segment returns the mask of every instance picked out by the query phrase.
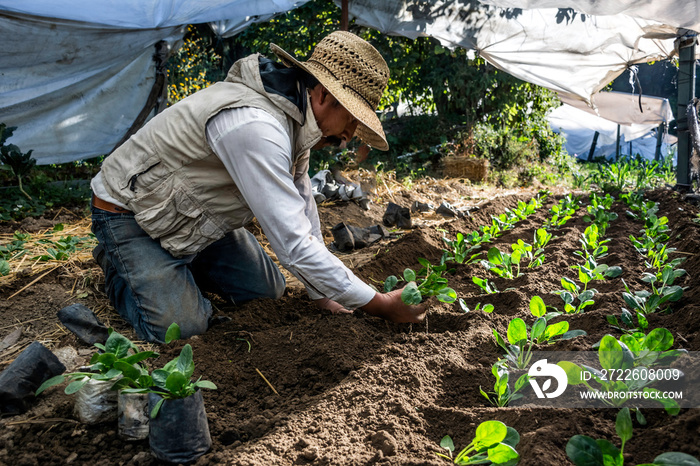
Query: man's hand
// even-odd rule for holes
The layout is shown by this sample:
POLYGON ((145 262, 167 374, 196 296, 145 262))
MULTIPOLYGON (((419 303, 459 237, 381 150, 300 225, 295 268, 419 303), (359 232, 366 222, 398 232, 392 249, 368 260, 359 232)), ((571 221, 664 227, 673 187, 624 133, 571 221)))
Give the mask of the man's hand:
POLYGON ((333 314, 343 314, 352 313, 352 311, 348 310, 338 303, 334 301, 327 298, 323 298, 321 299, 315 300, 316 305, 321 309, 329 310, 333 314))
POLYGON ((422 303, 418 305, 407 305, 401 299, 402 288, 386 293, 376 293, 374 298, 362 308, 368 314, 384 318, 393 322, 400 323, 418 323, 424 320, 426 312, 426 304, 422 303))

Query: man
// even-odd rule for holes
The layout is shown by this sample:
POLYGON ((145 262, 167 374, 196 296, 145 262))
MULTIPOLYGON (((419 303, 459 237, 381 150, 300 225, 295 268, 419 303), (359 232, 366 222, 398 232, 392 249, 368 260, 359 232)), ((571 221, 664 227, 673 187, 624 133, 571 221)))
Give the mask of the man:
POLYGON ((375 111, 389 77, 388 67, 375 48, 349 32, 335 32, 320 41, 308 62, 300 62, 272 43, 271 50, 286 64, 280 65, 256 53, 233 64, 226 79, 188 97, 159 114, 107 158, 93 183, 92 226, 99 243, 94 255, 105 272, 106 290, 117 311, 133 325, 140 339, 162 342, 169 324, 178 322, 184 338, 207 331, 213 308, 201 291, 213 291, 235 304, 261 297, 280 298, 286 286, 283 276, 252 235, 242 227, 256 217, 281 264, 303 283, 317 306, 336 312, 359 308, 370 314, 396 322, 420 322, 425 316, 425 306, 407 306, 400 300, 400 290, 382 295, 361 281, 324 247, 308 174, 310 149, 347 142, 356 134, 366 143, 383 151, 389 148, 375 111))

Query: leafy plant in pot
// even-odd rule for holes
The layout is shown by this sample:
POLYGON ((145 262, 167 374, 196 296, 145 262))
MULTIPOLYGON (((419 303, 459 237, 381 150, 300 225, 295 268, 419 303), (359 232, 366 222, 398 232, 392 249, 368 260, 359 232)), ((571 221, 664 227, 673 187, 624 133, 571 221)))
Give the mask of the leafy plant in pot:
MULTIPOLYGON (((211 445, 211 440, 201 388, 216 389, 216 384, 200 378, 193 382, 192 377, 195 367, 191 345, 185 344, 178 357, 170 361, 161 369, 156 369, 151 373, 153 385, 149 390, 150 428, 150 445, 152 453, 161 460, 177 463, 186 463, 196 459, 208 451, 211 445)), ((168 343, 180 337, 180 327, 173 323, 167 331, 165 341, 168 343)))
POLYGON ((98 343, 94 345, 99 351, 92 355, 87 371, 74 372, 53 377, 44 382, 34 394, 38 395, 46 389, 70 380, 64 390, 65 394, 76 394, 75 411, 82 422, 90 424, 116 419, 118 402, 117 390, 130 384, 140 383, 146 387, 150 384, 147 372, 139 363, 158 354, 152 351, 140 351, 138 347, 126 337, 110 328, 108 337, 104 344, 98 343), (146 375, 145 379, 139 376, 146 375), (140 374, 134 379, 136 373, 140 374))

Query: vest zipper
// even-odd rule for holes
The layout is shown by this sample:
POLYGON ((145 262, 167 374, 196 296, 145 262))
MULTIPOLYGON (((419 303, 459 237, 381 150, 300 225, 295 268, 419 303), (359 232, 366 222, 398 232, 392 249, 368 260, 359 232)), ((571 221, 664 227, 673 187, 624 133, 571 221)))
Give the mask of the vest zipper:
POLYGON ((138 177, 146 173, 159 164, 161 162, 156 162, 156 163, 145 170, 132 176, 130 179, 130 190, 134 192, 136 191, 136 187, 135 185, 138 177))

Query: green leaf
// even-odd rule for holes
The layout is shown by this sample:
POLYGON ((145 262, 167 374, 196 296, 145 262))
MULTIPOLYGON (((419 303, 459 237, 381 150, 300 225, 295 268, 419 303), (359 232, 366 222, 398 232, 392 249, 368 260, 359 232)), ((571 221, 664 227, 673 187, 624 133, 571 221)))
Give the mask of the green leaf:
POLYGON ((604 439, 598 439, 596 441, 603 455, 604 461, 604 466, 624 466, 624 458, 620 450, 613 444, 609 441, 604 439))
POLYGON ((663 398, 659 395, 661 394, 659 390, 653 388, 645 387, 642 392, 655 393, 649 398, 661 403, 668 414, 673 416, 677 415, 680 411, 679 404, 673 399, 663 398))
POLYGON ((660 466, 700 466, 700 462, 694 457, 685 453, 679 452, 667 452, 659 455, 654 459, 654 464, 660 466))
POLYGON ((576 337, 581 336, 587 335, 587 332, 581 329, 575 329, 577 330, 572 330, 568 331, 561 335, 562 336, 558 339, 561 340, 568 340, 576 337))
POLYGON ((487 304, 483 306, 482 311, 486 313, 490 313, 493 312, 494 308, 495 307, 491 304, 487 304))
POLYGON ((567 376, 567 380, 569 385, 579 385, 583 383, 582 375, 583 369, 579 366, 571 362, 567 361, 561 361, 556 364, 560 367, 566 372, 567 376))
POLYGON ((173 322, 168 328, 165 335, 165 343, 168 344, 175 340, 179 340, 181 337, 181 331, 179 326, 177 323, 173 322))
POLYGON ((490 248, 487 254, 488 261, 495 265, 499 265, 503 264, 503 261, 502 254, 498 248, 494 247, 493 247, 491 248, 490 248))
POLYGON ((512 427, 507 426, 507 433, 506 437, 501 442, 509 445, 514 448, 519 444, 520 440, 520 436, 516 429, 512 427))
POLYGON ((153 383, 158 387, 164 389, 166 388, 166 380, 170 373, 170 371, 163 369, 157 369, 152 372, 153 383))
POLYGON ((644 340, 642 346, 650 351, 666 351, 672 347, 674 340, 673 336, 670 331, 664 328, 658 327, 650 331, 644 340))
POLYGON ((621 275, 622 273, 622 269, 618 266, 608 267, 607 269, 604 273, 604 276, 610 278, 615 278, 621 275))
POLYGON ((512 446, 504 443, 499 443, 494 446, 488 449, 488 460, 497 465, 506 463, 512 460, 517 460, 519 457, 519 455, 512 446))
POLYGON ((80 390, 83 386, 87 384, 90 379, 90 378, 86 376, 86 377, 80 379, 74 380, 65 388, 64 392, 67 394, 73 394, 80 390))
POLYGON ((118 370, 122 373, 125 378, 136 379, 141 375, 141 371, 136 367, 123 361, 120 360, 115 362, 114 368, 118 370))
POLYGON ((599 446, 595 440, 590 437, 583 435, 574 435, 568 442, 566 446, 566 451, 567 455, 576 466, 604 466, 603 454, 599 446))
MULTIPOLYGON (((106 353, 113 353, 116 358, 121 359, 128 355, 128 350, 132 348, 133 344, 129 339, 114 330, 109 336, 105 343, 105 347, 106 353)), ((112 365, 110 364, 106 364, 107 366, 112 365)), ((103 360, 101 362, 105 363, 103 360)))
POLYGON ((195 382, 194 386, 195 385, 198 388, 217 389, 217 387, 213 382, 206 380, 202 380, 195 382))
POLYGON ((161 398, 156 404, 150 414, 151 419, 155 419, 161 408, 161 407, 165 400, 164 398, 161 398))
POLYGON ((622 444, 622 450, 624 450, 624 446, 626 442, 632 438, 633 431, 632 422, 629 410, 626 406, 618 412, 616 420, 616 431, 621 440, 622 444))
POLYGON ((49 387, 57 385, 63 383, 67 378, 63 375, 58 375, 48 379, 42 383, 40 387, 35 391, 35 396, 37 396, 49 387))
POLYGON ((499 421, 492 420, 483 422, 477 427, 474 439, 472 442, 477 451, 490 447, 504 440, 508 432, 506 425, 499 421))
POLYGON ((388 292, 390 291, 397 285, 398 281, 397 277, 393 275, 392 275, 388 277, 387 278, 384 283, 384 292, 388 292))
POLYGON ((436 296, 439 301, 446 303, 452 303, 457 300, 457 296, 455 291, 452 288, 446 287, 440 290, 436 296))
POLYGON ((547 320, 543 317, 538 317, 532 326, 530 334, 532 341, 537 341, 544 332, 547 327, 547 320))
POLYGON ((415 282, 409 282, 404 288, 401 294, 401 298, 404 303, 410 305, 414 305, 419 304, 422 300, 422 296, 415 282))
POLYGON ((453 441, 449 435, 446 435, 441 439, 440 444, 441 447, 447 449, 451 454, 455 449, 453 441))
POLYGON ((190 381, 182 372, 178 371, 174 371, 168 375, 165 384, 165 388, 172 394, 177 396, 179 394, 186 388, 190 381))
POLYGON ((186 377, 190 377, 192 373, 194 368, 193 357, 193 353, 192 348, 190 344, 186 344, 182 349, 178 358, 177 357, 176 370, 177 370, 183 373, 186 377))
POLYGON ((145 351, 143 352, 139 352, 128 357, 123 360, 129 364, 135 364, 145 360, 152 357, 157 357, 160 355, 153 351, 145 351))
POLYGON ((619 369, 623 368, 623 357, 622 348, 617 340, 612 335, 605 335, 601 341, 598 354, 601 367, 608 370, 613 369, 619 369))
POLYGON ((508 341, 512 344, 516 344, 521 341, 527 339, 527 327, 525 323, 522 319, 518 318, 514 318, 508 325, 507 334, 508 341))
POLYGON ((5 276, 10 274, 11 268, 9 262, 3 259, 0 259, 0 276, 5 276))
POLYGON ((409 282, 416 281, 416 274, 412 269, 408 268, 406 268, 403 273, 404 281, 409 282))
POLYGON ((546 307, 544 301, 540 296, 535 295, 531 299, 529 305, 530 310, 533 315, 537 317, 541 317, 545 315, 546 311, 546 307))
POLYGON ((569 324, 567 321, 563 321, 547 326, 547 327, 544 333, 544 340, 547 341, 557 336, 565 334, 569 328, 569 324))

